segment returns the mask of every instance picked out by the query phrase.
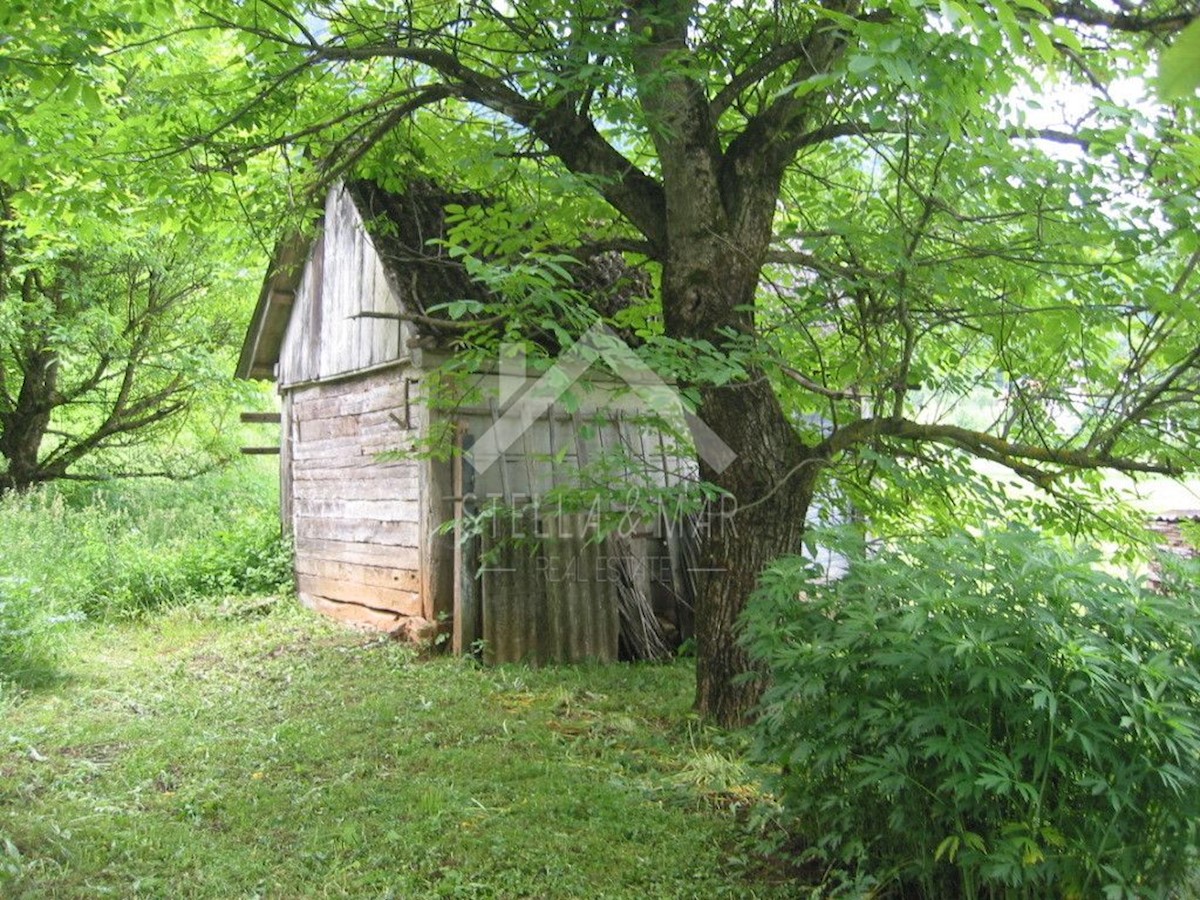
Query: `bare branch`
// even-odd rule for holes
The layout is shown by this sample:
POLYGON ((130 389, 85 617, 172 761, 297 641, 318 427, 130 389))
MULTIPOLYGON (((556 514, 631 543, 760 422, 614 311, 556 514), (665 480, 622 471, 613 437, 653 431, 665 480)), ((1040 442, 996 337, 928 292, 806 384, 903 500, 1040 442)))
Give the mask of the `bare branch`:
POLYGON ((858 401, 862 399, 861 393, 854 387, 839 390, 826 387, 808 378, 798 371, 788 366, 781 366, 780 370, 789 378, 807 390, 828 398, 838 400, 847 400, 858 401))
POLYGON ((501 315, 497 315, 482 319, 459 320, 438 318, 414 313, 402 313, 367 311, 362 311, 351 316, 350 319, 381 319, 414 323, 432 328, 457 331, 467 331, 477 328, 494 328, 504 323, 508 317, 501 315))

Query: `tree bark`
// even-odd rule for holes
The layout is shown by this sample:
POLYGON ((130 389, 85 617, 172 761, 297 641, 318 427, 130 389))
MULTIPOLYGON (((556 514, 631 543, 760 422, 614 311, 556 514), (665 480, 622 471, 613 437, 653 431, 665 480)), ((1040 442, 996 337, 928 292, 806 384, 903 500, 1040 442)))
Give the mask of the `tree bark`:
MULTIPOLYGON (((782 165, 730 165, 722 150, 709 100, 701 85, 672 59, 686 51, 690 3, 664 0, 654 16, 635 24, 652 37, 637 55, 641 102, 654 126, 652 133, 661 166, 665 218, 661 248, 664 331, 671 338, 723 346, 732 334, 754 334, 754 312, 761 269, 769 243, 782 174, 782 165)), ((762 691, 739 640, 738 621, 762 569, 780 555, 799 552, 818 465, 788 420, 764 372, 751 370, 743 381, 721 386, 700 384, 700 418, 737 454, 732 464, 718 472, 701 461, 701 476, 725 493, 725 503, 701 541, 701 575, 696 609, 697 711, 727 726, 743 723, 762 691)))
POLYGON ((704 471, 704 477, 727 492, 726 501, 706 521, 709 532, 701 547, 701 575, 696 607, 697 670, 696 705, 699 712, 728 727, 743 723, 749 718, 764 686, 740 642, 739 619, 762 571, 779 556, 801 552, 807 512, 813 495, 819 462, 800 442, 767 383, 761 380, 727 389, 707 389, 700 416, 739 456, 724 472, 704 471))
POLYGON ((0 493, 10 490, 23 491, 45 480, 39 458, 39 452, 49 426, 57 384, 58 354, 48 350, 36 348, 27 351, 22 362, 22 377, 21 388, 11 409, 0 411, 0 455, 7 461, 7 471, 0 474, 0 493))
MULTIPOLYGON (((822 457, 800 440, 763 371, 750 371, 746 379, 727 385, 700 385, 700 417, 736 454, 733 462, 719 472, 701 458, 701 476, 724 492, 725 498, 706 518, 700 544, 700 566, 696 612, 697 668, 696 706, 700 713, 730 727, 748 719, 763 688, 739 640, 738 621, 763 569, 779 556, 801 552, 805 520, 822 457)), ((667 335, 722 344, 728 329, 746 333, 754 328, 752 309, 766 237, 759 241, 711 230, 704 234, 691 231, 670 249, 663 269, 663 302, 667 335)), ((680 208, 683 228, 696 219, 680 208)))

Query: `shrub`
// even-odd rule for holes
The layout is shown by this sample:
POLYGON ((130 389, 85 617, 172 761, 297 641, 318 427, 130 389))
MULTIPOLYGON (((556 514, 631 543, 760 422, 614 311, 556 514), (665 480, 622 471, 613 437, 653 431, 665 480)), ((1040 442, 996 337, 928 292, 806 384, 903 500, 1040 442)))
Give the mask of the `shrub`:
POLYGON ((931 537, 854 559, 844 579, 821 587, 800 560, 783 560, 767 572, 745 618, 747 646, 773 676, 755 727, 757 756, 779 770, 777 791, 801 832, 815 839, 807 854, 841 870, 846 879, 873 879, 927 896, 1160 896, 1182 883, 1195 860, 1196 824, 1200 816, 1200 621, 1194 588, 1159 595, 1097 569, 1098 553, 1068 551, 1027 530, 1016 529, 976 536, 931 537))
POLYGON ((273 472, 244 465, 184 482, 146 481, 87 486, 52 486, 24 495, 0 499, 0 531, 7 536, 0 562, 0 578, 37 594, 39 605, 59 613, 82 612, 91 617, 128 615, 209 597, 286 591, 291 581, 291 548, 281 539, 277 511, 277 479, 273 472))
POLYGON ((68 584, 78 588, 74 571, 50 536, 61 532, 52 520, 63 511, 61 503, 49 503, 43 494, 20 496, 10 494, 0 498, 0 534, 4 535, 0 559, 0 696, 5 686, 33 684, 51 675, 58 647, 59 633, 65 624, 79 617, 77 608, 61 599, 66 592, 55 589, 68 584))

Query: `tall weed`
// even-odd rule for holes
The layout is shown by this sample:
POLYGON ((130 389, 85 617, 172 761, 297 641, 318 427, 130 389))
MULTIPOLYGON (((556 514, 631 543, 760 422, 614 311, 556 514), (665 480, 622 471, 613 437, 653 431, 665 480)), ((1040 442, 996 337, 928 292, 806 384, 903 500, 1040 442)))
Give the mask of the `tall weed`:
POLYGON ((184 482, 147 481, 86 485, 50 486, 22 495, 0 497, 0 677, 36 670, 52 657, 53 633, 65 622, 81 617, 98 618, 133 615, 169 605, 224 595, 285 592, 291 580, 291 550, 281 538, 277 512, 277 483, 272 471, 251 462, 184 482))

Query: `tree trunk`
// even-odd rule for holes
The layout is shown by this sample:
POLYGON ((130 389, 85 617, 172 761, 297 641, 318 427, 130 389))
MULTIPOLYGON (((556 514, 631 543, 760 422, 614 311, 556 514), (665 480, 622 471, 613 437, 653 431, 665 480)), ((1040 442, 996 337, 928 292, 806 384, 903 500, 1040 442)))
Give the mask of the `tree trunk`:
MULTIPOLYGON (((696 609, 697 681, 697 711, 727 726, 745 722, 763 690, 739 641, 738 620, 763 569, 779 556, 801 552, 806 513, 811 501, 821 461, 800 439, 763 372, 753 370, 745 380, 722 386, 701 385, 700 419, 736 453, 733 463, 718 472, 701 457, 701 476, 725 492, 724 502, 708 516, 700 542, 700 568, 696 609)), ((724 332, 731 328, 744 333, 753 329, 751 309, 758 282, 757 254, 731 245, 732 241, 691 236, 683 251, 664 265, 663 292, 666 331, 671 337, 707 340, 719 346, 727 341, 724 332)))
POLYGON ((21 388, 12 409, 0 412, 0 455, 7 461, 7 470, 0 474, 0 493, 10 490, 24 491, 44 480, 44 474, 39 459, 41 447, 50 423, 57 383, 57 354, 49 350, 35 349, 27 352, 22 363, 22 377, 21 388))
POLYGON ((698 711, 726 726, 744 724, 761 694, 764 682, 753 675, 752 665, 740 642, 739 619, 762 571, 779 556, 801 552, 807 512, 811 502, 819 465, 800 443, 766 382, 760 381, 730 389, 708 390, 700 413, 705 423, 725 439, 739 456, 724 472, 705 471, 704 477, 729 493, 724 502, 707 521, 708 533, 700 545, 701 573, 696 609, 697 672, 696 704, 698 711))
MULTIPOLYGON (((771 240, 787 145, 771 141, 768 126, 760 120, 738 153, 724 147, 707 89, 680 60, 687 58, 694 2, 654 1, 636 5, 631 30, 648 38, 634 53, 639 97, 661 165, 663 227, 643 231, 656 247, 661 262, 664 327, 667 337, 724 346, 732 334, 752 336, 760 272, 771 240)), ((749 675, 750 663, 738 640, 738 620, 762 569, 779 555, 800 552, 805 517, 812 495, 819 462, 796 434, 763 372, 752 368, 741 382, 723 386, 701 385, 700 418, 737 454, 733 463, 719 471, 701 462, 701 476, 724 492, 734 509, 725 508, 700 542, 702 567, 696 613, 698 711, 726 725, 746 720, 762 688, 749 675)), ((624 197, 612 197, 619 209, 624 197)))

